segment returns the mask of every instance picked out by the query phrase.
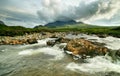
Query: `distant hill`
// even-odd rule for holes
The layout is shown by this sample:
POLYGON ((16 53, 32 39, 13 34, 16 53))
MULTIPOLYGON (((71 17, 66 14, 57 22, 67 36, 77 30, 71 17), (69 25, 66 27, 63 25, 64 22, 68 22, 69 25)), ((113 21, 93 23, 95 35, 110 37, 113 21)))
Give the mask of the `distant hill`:
POLYGON ((20 26, 10 26, 4 25, 6 24, 2 21, 0 21, 0 36, 10 36, 23 35, 27 32, 28 33, 32 31, 24 27, 20 26))
POLYGON ((2 21, 0 21, 0 27, 6 27, 5 23, 2 21))
POLYGON ((19 26, 8 26, 2 21, 0 21, 0 30, 7 30, 5 31, 10 30, 20 30, 25 29, 25 27, 19 26))
MULTIPOLYGON (((68 25, 72 25, 79 24, 84 24, 81 22, 77 22, 73 20, 68 20, 70 21, 57 21, 46 24, 45 27, 60 27, 68 25)), ((39 26, 35 26, 35 28, 39 28, 44 26, 40 25, 39 26)))
POLYGON ((4 22, 0 21, 0 24, 4 24, 4 22))
POLYGON ((38 25, 38 26, 33 27, 36 28, 45 27, 42 25, 38 25))
POLYGON ((112 29, 112 30, 116 30, 120 31, 120 26, 117 27, 112 29))
POLYGON ((61 26, 68 25, 72 25, 78 23, 76 21, 72 20, 68 21, 57 21, 46 24, 45 26, 50 27, 61 26))

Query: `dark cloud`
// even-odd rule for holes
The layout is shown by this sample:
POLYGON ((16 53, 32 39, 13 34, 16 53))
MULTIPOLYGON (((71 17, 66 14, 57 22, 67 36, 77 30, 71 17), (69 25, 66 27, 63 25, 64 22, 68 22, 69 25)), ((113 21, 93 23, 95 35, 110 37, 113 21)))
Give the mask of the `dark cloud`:
MULTIPOLYGON (((72 20, 83 21, 87 23, 97 23, 101 22, 104 23, 104 22, 108 23, 110 21, 114 21, 119 19, 120 18, 116 16, 120 11, 120 6, 119 8, 120 2, 119 0, 33 0, 35 1, 31 0, 0 0, 0 20, 2 20, 6 22, 7 24, 11 25, 22 25, 28 27, 34 27, 36 25, 41 24, 45 24, 49 22, 58 21, 58 20, 65 21, 72 20)), ((120 23, 120 21, 117 21, 117 23, 120 23)))
POLYGON ((40 19, 46 22, 52 22, 58 20, 69 20, 74 19, 72 20, 88 21, 93 20, 106 19, 110 19, 116 14, 120 7, 119 6, 120 3, 119 0, 113 1, 115 0, 88 0, 90 1, 86 0, 78 0, 79 5, 76 6, 75 4, 73 7, 73 5, 65 3, 65 1, 61 0, 55 0, 57 1, 51 0, 46 0, 44 1, 43 2, 43 9, 42 9, 37 12, 39 16, 40 19))

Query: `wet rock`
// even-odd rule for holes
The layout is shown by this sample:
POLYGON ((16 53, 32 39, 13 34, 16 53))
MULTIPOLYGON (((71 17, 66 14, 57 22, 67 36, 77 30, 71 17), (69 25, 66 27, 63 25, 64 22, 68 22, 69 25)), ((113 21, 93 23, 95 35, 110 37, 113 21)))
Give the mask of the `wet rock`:
POLYGON ((65 43, 61 44, 59 46, 60 49, 64 49, 67 44, 65 43))
POLYGON ((110 57, 111 55, 111 57, 113 61, 113 62, 117 62, 116 61, 118 58, 120 61, 120 50, 110 50, 108 54, 110 57))
POLYGON ((53 46, 58 43, 60 43, 62 38, 58 38, 54 40, 51 40, 47 41, 47 45, 49 46, 53 46))
MULTIPOLYGON (((33 43, 37 43, 37 41, 36 40, 41 40, 41 39, 50 38, 50 37, 57 38, 57 39, 61 37, 65 37, 66 33, 65 32, 52 32, 52 33, 51 32, 40 32, 40 33, 33 33, 33 34, 28 34, 27 32, 25 35, 22 36, 14 36, 14 37, 11 37, 11 36, 0 36, 0 45, 33 44, 33 43), (35 39, 37 39, 35 40, 35 39), (33 40, 32 40, 33 39, 33 40), (17 40, 17 41, 16 41, 17 40)), ((59 41, 56 41, 59 42, 59 41)))
POLYGON ((73 39, 68 42, 66 48, 65 46, 65 50, 71 51, 73 54, 74 55, 81 55, 83 59, 85 59, 87 55, 91 56, 91 57, 99 55, 105 55, 108 51, 109 49, 108 48, 96 45, 95 45, 91 42, 87 40, 83 39, 73 39))
POLYGON ((53 35, 49 38, 59 38, 55 35, 53 35))
POLYGON ((47 45, 50 46, 54 46, 56 42, 54 41, 56 40, 49 40, 48 42, 47 40, 47 45))
POLYGON ((112 71, 108 73, 104 76, 120 76, 120 73, 115 72, 112 71))
POLYGON ((67 43, 72 39, 69 39, 61 37, 62 38, 60 38, 57 40, 55 41, 62 43, 67 43))
POLYGON ((28 44, 32 44, 37 43, 37 39, 27 39, 28 44))
POLYGON ((93 42, 92 43, 92 44, 103 47, 103 46, 107 45, 105 43, 93 42))
POLYGON ((75 55, 73 56, 80 55, 82 59, 86 59, 87 57, 88 56, 93 57, 99 55, 104 55, 110 50, 102 45, 104 44, 96 43, 94 43, 84 39, 79 38, 77 39, 69 39, 61 37, 59 38, 58 38, 55 40, 51 40, 47 42, 47 45, 52 46, 56 45, 54 44, 67 43, 66 47, 64 49, 65 51, 69 51, 73 53, 71 54, 75 55))
POLYGON ((108 36, 105 34, 97 34, 98 37, 102 38, 106 38, 108 36))
POLYGON ((55 44, 66 43, 67 43, 71 40, 66 38, 60 37, 58 38, 57 38, 54 40, 47 41, 47 45, 50 46, 54 46, 55 44))
POLYGON ((120 50, 117 50, 116 55, 120 57, 120 50))
POLYGON ((32 44, 37 43, 37 39, 21 39, 23 40, 15 39, 10 39, 12 40, 1 41, 0 44, 3 45, 15 45, 28 44, 32 44))
POLYGON ((40 32, 41 35, 46 35, 46 33, 44 32, 40 32))

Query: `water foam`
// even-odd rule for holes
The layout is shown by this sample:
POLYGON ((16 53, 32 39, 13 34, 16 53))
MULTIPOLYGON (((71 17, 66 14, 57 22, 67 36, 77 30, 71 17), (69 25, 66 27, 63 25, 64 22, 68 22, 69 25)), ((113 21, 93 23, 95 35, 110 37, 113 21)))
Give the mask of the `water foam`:
POLYGON ((66 67, 66 68, 72 70, 72 71, 81 72, 81 71, 84 72, 91 73, 104 72, 111 72, 111 71, 115 72, 120 73, 120 64, 112 63, 111 60, 105 59, 107 58, 100 56, 95 57, 90 59, 85 60, 89 63, 80 63, 82 64, 74 63, 75 62, 69 63, 66 67))
POLYGON ((64 52, 62 50, 50 47, 44 47, 42 48, 41 48, 34 50, 33 49, 27 50, 22 51, 17 54, 20 55, 24 55, 22 56, 26 55, 25 56, 38 54, 41 53, 50 55, 54 56, 54 59, 50 59, 53 60, 59 60, 63 58, 64 56, 64 52))
POLYGON ((30 50, 25 50, 18 53, 18 55, 32 55, 33 53, 32 52, 32 48, 31 50, 29 49, 30 50))
MULTIPOLYGON (((108 58, 107 58, 104 56, 98 56, 96 57, 87 59, 85 60, 89 63, 76 63, 72 62, 67 65, 66 68, 73 71, 79 72, 83 71, 82 72, 94 73, 99 72, 111 72, 111 71, 115 72, 120 73, 120 61, 116 62, 118 63, 113 63, 111 59, 109 59, 111 58, 107 56, 108 58)), ((41 53, 51 55, 55 57, 50 59, 51 60, 59 60, 63 58, 64 57, 64 53, 63 49, 59 48, 60 46, 64 46, 67 44, 63 43, 65 44, 58 44, 52 47, 41 47, 37 49, 30 49, 24 50, 18 53, 20 55, 33 55, 41 53)), ((120 48, 119 46, 120 40, 119 38, 111 37, 111 36, 104 38, 99 38, 99 37, 95 35, 92 35, 80 34, 76 36, 74 35, 69 34, 71 35, 68 35, 65 37, 69 38, 67 37, 72 38, 84 38, 88 40, 90 40, 96 42, 104 43, 106 44, 105 46, 111 49, 118 49, 120 48)), ((39 44, 42 45, 46 45, 46 41, 51 40, 49 39, 44 39, 46 40, 42 39, 44 40, 39 40, 38 46, 39 44)))
POLYGON ((92 35, 80 34, 76 35, 69 34, 65 37, 68 38, 72 39, 75 38, 84 38, 90 41, 102 43, 107 44, 104 46, 110 49, 115 50, 116 50, 120 49, 120 38, 116 38, 116 37, 109 36, 105 38, 99 38, 98 36, 94 35, 92 35))
MULTIPOLYGON (((66 67, 66 68, 72 70, 72 71, 81 72, 81 71, 84 72, 92 73, 101 72, 111 72, 111 71, 115 72, 120 73, 120 62, 118 59, 116 63, 113 63, 111 57, 105 56, 98 56, 93 58, 87 59, 85 60, 89 63, 80 63, 82 64, 78 63, 73 63, 75 62, 69 63, 66 67)), ((75 35, 69 34, 65 37, 68 38, 72 39, 75 38, 85 38, 87 40, 94 42, 104 43, 106 45, 104 46, 110 49, 115 50, 116 50, 120 49, 120 38, 116 38, 116 37, 109 36, 105 38, 101 38, 96 35, 91 35, 81 34, 75 35)))
POLYGON ((54 47, 49 47, 45 46, 45 47, 42 45, 46 45, 46 42, 49 40, 54 40, 54 38, 48 38, 46 39, 40 40, 39 39, 38 44, 32 45, 27 45, 28 48, 29 46, 29 48, 33 46, 34 46, 34 47, 39 45, 39 46, 43 46, 41 47, 40 47, 36 49, 27 49, 19 52, 18 55, 28 56, 29 55, 33 55, 37 54, 42 53, 54 56, 54 59, 51 60, 58 60, 63 58, 64 56, 64 51, 63 50, 59 48, 59 46, 63 46, 63 47, 67 44, 62 43, 64 44, 55 45, 54 47))

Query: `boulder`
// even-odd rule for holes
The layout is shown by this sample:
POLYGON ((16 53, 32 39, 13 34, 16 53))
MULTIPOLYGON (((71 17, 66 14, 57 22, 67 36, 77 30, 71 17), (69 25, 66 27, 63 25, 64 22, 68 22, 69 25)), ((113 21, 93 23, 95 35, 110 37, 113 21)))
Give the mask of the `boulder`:
POLYGON ((64 49, 65 51, 69 51, 73 53, 71 54, 75 56, 78 55, 83 56, 80 58, 87 58, 84 56, 88 56, 93 57, 99 55, 104 55, 110 50, 108 48, 104 47, 104 44, 102 44, 95 42, 96 43, 83 39, 80 38, 76 39, 69 39, 61 37, 59 38, 58 38, 55 40, 51 40, 47 42, 47 45, 52 46, 56 45, 54 44, 67 43, 66 47, 64 49))
POLYGON ((54 41, 56 40, 49 40, 48 42, 47 40, 47 45, 50 46, 54 46, 56 42, 54 41))
POLYGON ((55 35, 53 35, 49 38, 59 38, 55 35))
POLYGON ((31 44, 38 43, 37 40, 38 39, 27 39, 28 44, 31 44))
POLYGON ((66 38, 62 37, 61 37, 57 39, 56 42, 63 43, 68 43, 71 39, 66 38))
POLYGON ((54 46, 56 44, 63 43, 67 43, 71 40, 66 38, 60 37, 58 38, 54 39, 56 40, 51 40, 47 41, 47 45, 50 46, 54 46))
MULTIPOLYGON (((68 42, 66 48, 65 46, 65 50, 67 50, 73 53, 73 55, 79 55, 83 56, 83 55, 86 56, 84 55, 88 56, 87 55, 92 57, 95 56, 100 55, 104 55, 110 50, 108 48, 101 46, 95 45, 91 42, 87 40, 83 39, 73 39, 68 42)), ((84 58, 85 58, 86 57, 84 57, 84 58)))
POLYGON ((46 35, 46 33, 44 32, 40 32, 41 35, 46 35))
POLYGON ((117 50, 116 55, 120 57, 120 50, 117 50))
POLYGON ((31 44, 38 43, 37 40, 38 39, 33 39, 35 38, 31 39, 16 39, 6 40, 2 40, 0 43, 0 45, 17 45, 20 44, 18 45, 27 44, 31 44))
POLYGON ((107 36, 107 34, 97 34, 98 37, 102 38, 106 38, 107 36))
POLYGON ((120 50, 109 50, 111 51, 107 54, 110 56, 111 56, 112 60, 115 61, 118 59, 120 60, 120 50))

